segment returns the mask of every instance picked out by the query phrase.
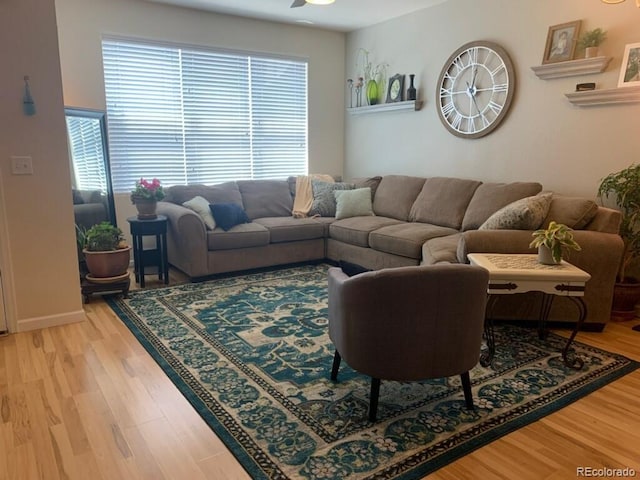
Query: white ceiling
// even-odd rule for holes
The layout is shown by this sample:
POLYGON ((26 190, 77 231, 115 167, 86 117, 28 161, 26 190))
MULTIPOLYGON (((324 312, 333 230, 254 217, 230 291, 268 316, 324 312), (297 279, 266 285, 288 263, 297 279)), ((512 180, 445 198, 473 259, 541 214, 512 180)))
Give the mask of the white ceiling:
POLYGON ((332 4, 324 6, 308 4, 298 8, 289 8, 293 0, 147 0, 158 3, 163 3, 228 14, 289 23, 309 24, 318 27, 341 31, 351 31, 378 23, 447 1, 448 0, 337 0, 332 4))

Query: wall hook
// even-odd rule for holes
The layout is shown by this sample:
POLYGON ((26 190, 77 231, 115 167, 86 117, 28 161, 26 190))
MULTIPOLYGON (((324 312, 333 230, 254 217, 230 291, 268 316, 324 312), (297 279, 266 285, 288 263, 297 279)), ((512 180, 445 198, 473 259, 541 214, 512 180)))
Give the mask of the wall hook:
POLYGON ((36 109, 34 101, 31 95, 29 83, 29 76, 24 76, 25 88, 24 86, 23 107, 23 111, 25 115, 30 116, 35 115, 36 109))

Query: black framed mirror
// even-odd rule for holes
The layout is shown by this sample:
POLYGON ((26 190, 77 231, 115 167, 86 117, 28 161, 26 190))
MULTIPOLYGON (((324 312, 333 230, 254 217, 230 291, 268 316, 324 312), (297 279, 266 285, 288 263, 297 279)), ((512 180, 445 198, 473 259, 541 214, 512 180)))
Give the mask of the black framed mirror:
POLYGON ((106 120, 104 111, 72 107, 65 107, 65 115, 67 128, 75 224, 81 228, 87 229, 94 225, 106 220, 116 226, 116 218, 108 152, 106 120))

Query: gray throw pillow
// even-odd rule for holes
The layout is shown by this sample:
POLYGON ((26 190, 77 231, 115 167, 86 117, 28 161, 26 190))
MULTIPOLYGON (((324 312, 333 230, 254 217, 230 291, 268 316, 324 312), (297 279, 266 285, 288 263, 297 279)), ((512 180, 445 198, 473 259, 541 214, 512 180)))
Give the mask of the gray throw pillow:
POLYGON ((358 216, 370 216, 374 215, 372 208, 371 193, 371 188, 367 187, 350 190, 337 190, 333 192, 336 200, 336 211, 335 216, 336 220, 343 218, 346 218, 358 216))
POLYGON ((502 208, 489 217, 479 228, 481 230, 492 229, 535 230, 539 228, 548 213, 552 198, 552 193, 546 193, 518 200, 502 208))
POLYGON ((324 217, 334 217, 336 213, 336 202, 334 194, 334 191, 339 190, 350 190, 354 188, 353 184, 337 182, 333 183, 325 182, 316 180, 312 180, 313 203, 309 215, 318 215, 324 217))

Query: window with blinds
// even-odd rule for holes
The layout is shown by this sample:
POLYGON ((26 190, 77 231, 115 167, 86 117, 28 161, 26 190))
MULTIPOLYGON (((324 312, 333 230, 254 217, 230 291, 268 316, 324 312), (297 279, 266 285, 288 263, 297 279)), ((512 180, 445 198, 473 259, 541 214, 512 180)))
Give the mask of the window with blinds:
POLYGON ((307 63, 299 60, 264 57, 104 38, 102 44, 112 180, 115 192, 129 192, 137 179, 158 177, 165 186, 196 183, 211 184, 240 179, 283 179, 290 175, 307 174, 307 63))

